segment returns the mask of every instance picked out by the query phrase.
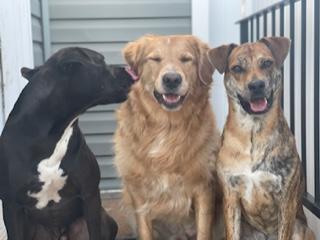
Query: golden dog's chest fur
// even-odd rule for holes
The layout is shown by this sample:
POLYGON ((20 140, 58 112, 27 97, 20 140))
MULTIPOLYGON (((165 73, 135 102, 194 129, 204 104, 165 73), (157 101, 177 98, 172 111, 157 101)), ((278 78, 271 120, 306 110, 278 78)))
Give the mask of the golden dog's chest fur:
POLYGON ((173 113, 167 116, 161 113, 162 109, 158 109, 150 114, 144 101, 145 97, 139 86, 134 86, 127 102, 122 105, 118 112, 119 125, 115 135, 116 165, 124 183, 124 195, 129 188, 141 197, 144 204, 135 210, 145 212, 154 218, 163 217, 172 217, 176 220, 182 217, 186 217, 190 214, 193 196, 198 191, 202 191, 212 184, 212 177, 215 167, 215 158, 219 145, 219 135, 215 128, 215 120, 209 104, 195 112, 186 122, 180 114, 173 113))

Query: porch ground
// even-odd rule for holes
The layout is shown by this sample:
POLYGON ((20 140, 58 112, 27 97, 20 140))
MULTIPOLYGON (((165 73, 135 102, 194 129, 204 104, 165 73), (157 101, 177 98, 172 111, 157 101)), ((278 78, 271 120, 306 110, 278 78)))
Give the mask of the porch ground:
POLYGON ((127 216, 126 213, 121 204, 121 193, 119 192, 103 192, 102 194, 101 192, 102 204, 104 208, 105 208, 109 215, 110 215, 114 218, 117 223, 119 228, 117 238, 117 240, 135 240, 136 236, 131 227, 127 216))

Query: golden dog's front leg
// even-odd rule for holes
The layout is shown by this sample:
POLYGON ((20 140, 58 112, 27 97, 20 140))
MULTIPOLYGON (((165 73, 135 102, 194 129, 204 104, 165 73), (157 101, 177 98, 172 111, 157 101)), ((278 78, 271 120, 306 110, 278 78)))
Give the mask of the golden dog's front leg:
POLYGON ((215 200, 213 197, 213 189, 207 189, 197 193, 194 200, 195 208, 196 219, 197 231, 197 240, 211 240, 212 238, 212 234, 214 210, 214 204, 215 200))
POLYGON ((141 213, 136 213, 136 217, 138 226, 138 235, 140 240, 151 240, 153 239, 152 232, 152 226, 151 222, 145 214, 141 213))
POLYGON ((144 203, 142 198, 137 194, 134 194, 134 193, 130 191, 130 195, 133 206, 135 210, 135 216, 137 224, 138 238, 138 239, 143 240, 151 240, 153 239, 152 232, 152 224, 150 219, 148 216, 148 214, 142 211, 141 212, 141 207, 142 207, 144 203))

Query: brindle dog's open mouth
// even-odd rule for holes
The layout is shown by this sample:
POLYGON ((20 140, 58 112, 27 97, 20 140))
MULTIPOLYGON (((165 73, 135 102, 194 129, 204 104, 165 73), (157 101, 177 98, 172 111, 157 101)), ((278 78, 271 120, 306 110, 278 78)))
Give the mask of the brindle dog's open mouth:
POLYGON ((240 94, 238 94, 238 98, 240 102, 241 105, 246 112, 250 114, 261 114, 265 113, 271 108, 273 101, 273 91, 268 98, 266 97, 259 97, 252 99, 249 101, 245 100, 240 94))
POLYGON ((176 94, 172 93, 166 93, 162 94, 154 90, 154 95, 159 104, 163 105, 164 106, 168 109, 173 110, 178 107, 182 104, 186 96, 186 95, 181 96, 181 95, 176 94))

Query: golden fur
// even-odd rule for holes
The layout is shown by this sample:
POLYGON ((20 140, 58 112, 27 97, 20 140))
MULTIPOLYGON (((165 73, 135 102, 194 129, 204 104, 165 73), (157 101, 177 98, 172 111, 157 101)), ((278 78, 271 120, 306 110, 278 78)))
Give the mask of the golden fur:
POLYGON ((145 36, 127 45, 123 52, 127 62, 138 74, 140 79, 132 88, 127 101, 122 104, 117 114, 118 120, 118 126, 115 137, 116 166, 123 181, 123 189, 126 202, 134 209, 136 217, 140 239, 152 239, 153 223, 157 220, 163 220, 178 223, 195 215, 198 228, 197 239, 211 239, 211 233, 215 185, 214 180, 216 155, 220 145, 219 133, 216 128, 215 120, 209 100, 209 90, 212 79, 213 67, 208 63, 207 54, 208 46, 193 36, 145 36), (162 75, 167 69, 179 72, 183 77, 183 82, 187 95, 181 107, 175 111, 169 111, 159 104, 153 96, 154 89, 158 87, 162 75))

